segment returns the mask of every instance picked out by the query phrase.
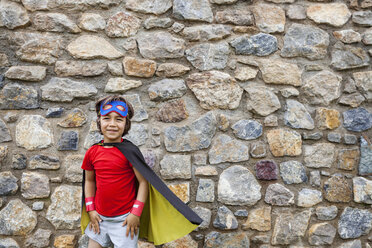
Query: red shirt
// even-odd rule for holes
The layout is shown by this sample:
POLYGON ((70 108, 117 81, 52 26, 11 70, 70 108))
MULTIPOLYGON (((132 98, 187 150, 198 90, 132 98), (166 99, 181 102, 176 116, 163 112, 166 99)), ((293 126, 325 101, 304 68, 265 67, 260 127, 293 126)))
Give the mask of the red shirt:
POLYGON ((111 217, 124 214, 130 211, 133 205, 136 195, 136 178, 133 169, 133 167, 121 152, 116 147, 106 148, 102 146, 96 145, 90 148, 86 153, 81 168, 85 170, 94 170, 95 172, 96 187, 95 200, 96 211, 101 215, 111 217))

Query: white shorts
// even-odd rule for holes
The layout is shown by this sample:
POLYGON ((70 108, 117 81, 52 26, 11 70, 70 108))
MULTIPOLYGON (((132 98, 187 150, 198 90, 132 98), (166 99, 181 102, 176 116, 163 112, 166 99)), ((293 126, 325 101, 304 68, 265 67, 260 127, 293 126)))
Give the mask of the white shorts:
POLYGON ((104 247, 109 247, 114 245, 114 248, 137 248, 139 228, 137 232, 132 241, 130 233, 127 238, 126 233, 127 225, 122 227, 122 225, 129 213, 123 215, 112 217, 107 217, 99 215, 102 221, 99 223, 100 233, 94 233, 93 229, 89 230, 89 224, 86 229, 85 233, 88 237, 97 242, 104 247))

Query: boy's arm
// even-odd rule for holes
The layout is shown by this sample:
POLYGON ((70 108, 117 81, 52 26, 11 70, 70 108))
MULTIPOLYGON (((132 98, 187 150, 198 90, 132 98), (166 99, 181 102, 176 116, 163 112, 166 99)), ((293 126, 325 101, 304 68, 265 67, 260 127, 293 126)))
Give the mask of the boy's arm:
MULTIPOLYGON (((85 196, 86 198, 95 196, 96 188, 95 175, 95 171, 93 170, 85 170, 85 196)), ((91 221, 89 226, 90 230, 92 230, 92 228, 95 233, 100 233, 99 227, 99 223, 101 220, 98 214, 95 210, 93 210, 88 212, 90 220, 91 221)))

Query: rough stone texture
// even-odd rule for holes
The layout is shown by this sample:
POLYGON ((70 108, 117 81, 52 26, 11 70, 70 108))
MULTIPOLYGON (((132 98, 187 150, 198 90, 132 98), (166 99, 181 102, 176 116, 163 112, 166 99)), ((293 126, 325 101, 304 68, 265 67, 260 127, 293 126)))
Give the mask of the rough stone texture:
POLYGON ((64 160, 64 164, 65 172, 64 179, 68 181, 68 182, 77 183, 81 183, 83 178, 83 173, 81 169, 81 165, 84 157, 81 155, 68 155, 64 160))
POLYGON ((131 103, 135 113, 133 117, 132 116, 132 121, 139 122, 148 119, 148 115, 146 110, 142 104, 141 101, 140 96, 137 94, 133 94, 129 95, 123 95, 124 98, 131 103))
POLYGON ((366 45, 372 45, 372 28, 370 28, 366 30, 362 35, 362 42, 366 45))
POLYGON ((340 126, 341 122, 340 121, 340 114, 337 110, 333 109, 329 109, 321 107, 320 107, 316 109, 316 120, 317 126, 320 130, 333 129, 334 129, 340 126))
POLYGON ((310 185, 317 187, 320 187, 321 185, 321 180, 320 171, 311 171, 310 174, 310 182, 309 180, 310 185))
POLYGON ((36 82, 41 81, 45 78, 46 74, 46 67, 38 66, 11 66, 5 74, 5 77, 11 79, 36 82))
POLYGON ((364 67, 368 66, 370 64, 370 60, 368 55, 366 51, 361 48, 356 47, 348 45, 345 45, 340 42, 337 42, 333 47, 331 54, 332 59, 331 64, 331 66, 335 68, 337 70, 345 70, 364 67))
POLYGON ((297 205, 301 207, 305 207, 306 208, 311 207, 321 202, 322 202, 323 198, 322 199, 322 194, 320 191, 307 188, 305 188, 300 191, 299 192, 297 201, 297 205))
POLYGON ((151 85, 148 89, 148 93, 151 100, 156 101, 161 100, 161 101, 182 97, 186 92, 187 88, 183 80, 164 79, 152 84, 151 85))
POLYGON ((5 123, 0 119, 0 143, 3 142, 12 141, 12 139, 9 129, 5 123))
POLYGON ((275 93, 271 89, 260 84, 257 84, 253 83, 248 86, 244 87, 244 89, 248 94, 248 101, 247 106, 248 110, 251 110, 256 113, 263 116, 267 116, 279 109, 280 109, 281 105, 279 100, 275 93))
POLYGON ((215 138, 211 147, 208 154, 209 158, 209 162, 212 164, 217 164, 225 162, 236 162, 247 161, 249 158, 249 147, 242 142, 237 140, 232 139, 229 135, 221 134, 215 138))
POLYGON ((327 207, 317 207, 316 210, 316 215, 319 220, 332 220, 336 218, 337 217, 338 209, 336 206, 331 206, 327 207))
POLYGON ((215 15, 215 19, 217 23, 230 24, 245 26, 246 25, 252 25, 254 21, 253 17, 250 11, 244 10, 227 9, 222 11, 217 11, 215 15))
POLYGON ((24 172, 22 175, 21 184, 21 188, 22 196, 27 199, 33 199, 46 198, 49 196, 50 192, 49 177, 45 175, 39 173, 33 172, 24 172))
POLYGON ((121 78, 110 78, 105 87, 105 92, 110 93, 123 93, 131 89, 137 88, 141 86, 142 86, 142 82, 138 80, 129 80, 119 77, 121 78))
POLYGON ((174 21, 170 18, 152 18, 150 17, 144 21, 143 25, 146 29, 159 28, 168 28, 172 26, 173 22, 174 21))
POLYGON ((344 143, 349 145, 356 144, 357 142, 357 136, 349 134, 345 134, 344 139, 344 143))
POLYGON ((254 158, 262 158, 266 157, 267 150, 266 147, 265 143, 261 142, 257 142, 252 144, 251 143, 250 151, 250 155, 254 158))
POLYGON ((211 215, 212 211, 207 208, 200 207, 196 207, 192 209, 199 217, 203 219, 203 221, 198 227, 196 230, 201 230, 208 229, 210 224, 211 219, 211 215))
POLYGON ((264 180, 277 180, 278 176, 278 167, 276 163, 272 161, 268 160, 261 160, 255 164, 255 168, 256 174, 257 179, 264 180))
POLYGON ((39 108, 40 104, 39 103, 39 95, 37 90, 33 87, 24 86, 16 83, 8 83, 1 89, 0 94, 0 109, 6 110, 13 109, 34 109, 39 108))
POLYGON ((125 6, 126 8, 137 12, 155 14, 157 15, 165 13, 166 11, 172 7, 172 1, 170 0, 145 0, 139 1, 133 0, 129 0, 125 2, 125 6))
POLYGON ((14 154, 12 158, 12 169, 21 170, 26 168, 27 166, 27 157, 23 154, 14 154))
POLYGON ((355 80, 356 85, 361 92, 364 96, 369 102, 372 101, 372 71, 365 71, 363 72, 359 72, 353 73, 353 77, 355 80))
POLYGON ((46 118, 57 118, 61 117, 62 114, 64 110, 63 108, 48 108, 48 110, 46 114, 46 118))
POLYGON ((256 25, 262 32, 269 33, 282 32, 284 31, 285 21, 285 13, 283 9, 281 7, 273 5, 265 4, 259 4, 254 6, 252 10, 255 20, 256 25))
POLYGON ((215 247, 226 248, 232 247, 237 248, 245 248, 250 246, 249 238, 246 233, 242 232, 230 233, 221 233, 213 231, 211 232, 205 236, 204 247, 205 248, 211 248, 215 247))
POLYGON ((128 37, 132 36, 136 34, 141 25, 141 20, 134 15, 133 15, 128 12, 127 12, 122 11, 117 13, 112 16, 107 20, 106 29, 105 29, 107 36, 112 37, 128 37))
POLYGON ((149 137, 148 133, 148 129, 147 125, 134 123, 131 126, 131 128, 128 133, 128 134, 123 137, 126 139, 127 139, 133 143, 137 146, 140 146, 146 143, 146 141, 149 137))
POLYGON ((181 39, 176 38, 167 32, 160 31, 158 32, 151 32, 139 34, 137 38, 138 47, 141 55, 146 58, 151 59, 174 58, 178 58, 183 57, 185 49, 185 41, 181 39))
POLYGON ((174 0, 173 3, 173 16, 178 19, 183 20, 199 21, 203 21, 211 23, 213 20, 213 13, 210 4, 208 0, 174 0))
POLYGON ((0 211, 0 235, 25 235, 30 233, 36 227, 37 221, 37 215, 26 205, 22 201, 18 199, 13 199, 15 200, 10 200, 8 204, 0 211))
POLYGON ((156 73, 157 76, 162 77, 178 77, 183 75, 190 71, 190 68, 180 64, 172 63, 163 63, 158 66, 156 73))
POLYGON ((358 108, 354 109, 353 109, 343 112, 343 121, 344 119, 343 125, 346 129, 351 131, 360 132, 370 129, 372 126, 372 114, 368 112, 365 108, 361 107, 358 108))
MULTIPOLYGON (((354 241, 344 242, 341 246, 340 244, 339 248, 362 248, 362 245, 360 240, 352 240, 354 241)), ((368 247, 367 245, 366 247, 368 247)))
POLYGON ((327 143, 318 143, 314 145, 305 145, 304 148, 304 161, 306 166, 312 168, 319 168, 323 167, 330 168, 335 161, 336 159, 336 154, 335 145, 327 143))
POLYGON ((48 13, 46 14, 42 13, 38 13, 33 16, 32 21, 32 22, 36 29, 40 31, 57 32, 59 32, 80 33, 81 31, 77 25, 69 18, 65 15, 60 13, 48 13))
POLYGON ((308 179, 305 168, 300 162, 291 160, 293 161, 288 161, 280 163, 280 174, 285 184, 297 184, 307 182, 308 179))
POLYGON ((353 12, 352 19, 353 22, 362 26, 372 26, 372 20, 371 22, 372 16, 372 11, 368 11, 369 10, 365 11, 359 11, 353 12))
POLYGON ((367 210, 357 209, 359 208, 346 207, 342 213, 338 222, 338 233, 340 237, 344 239, 357 238, 363 235, 368 234, 372 227, 372 214, 367 210))
POLYGON ((260 33, 249 37, 245 35, 246 36, 241 36, 231 41, 230 44, 235 50, 236 55, 247 55, 266 56, 271 54, 275 52, 278 48, 277 39, 275 36, 263 33, 260 33))
POLYGON ((192 91, 200 102, 200 106, 205 109, 221 108, 222 109, 235 109, 239 106, 240 102, 243 92, 243 90, 229 74, 217 71, 208 71, 210 72, 196 73, 189 76, 186 81, 187 85, 192 91))
POLYGON ((60 168, 60 163, 58 157, 47 156, 43 155, 36 155, 32 157, 31 157, 28 165, 28 169, 34 170, 37 169, 52 170, 56 170, 60 168))
POLYGON ((69 53, 75 58, 86 59, 92 59, 99 58, 114 59, 119 58, 124 55, 120 52, 105 39, 101 37, 97 36, 89 35, 82 35, 76 39, 71 42, 66 48, 69 53))
POLYGON ((334 37, 342 42, 347 44, 360 42, 362 39, 362 38, 361 34, 351 29, 345 29, 347 30, 334 31, 333 34, 334 37))
POLYGON ((70 102, 74 100, 72 99, 79 98, 87 98, 97 94, 97 88, 91 84, 83 82, 74 81, 67 78, 60 78, 54 77, 45 85, 41 87, 41 96, 43 100, 58 102, 70 102))
POLYGON ((259 231, 270 231, 271 229, 271 207, 263 207, 261 208, 254 209, 249 212, 249 213, 247 221, 243 224, 243 230, 251 229, 259 231))
POLYGON ((77 186, 61 185, 56 188, 53 193, 51 197, 51 204, 48 208, 47 212, 46 217, 53 225, 57 229, 74 229, 80 226, 81 197, 82 193, 81 187, 77 186))
POLYGON ((195 240, 194 241, 190 235, 187 235, 181 238, 165 244, 161 247, 168 248, 174 248, 183 247, 198 248, 198 244, 195 240))
POLYGON ((213 26, 205 25, 199 25, 201 26, 196 26, 188 27, 184 28, 182 33, 185 38, 190 41, 204 41, 219 40, 223 39, 227 37, 231 34, 231 30, 232 29, 227 26, 223 25, 211 25, 213 26))
POLYGON ((288 206, 293 204, 294 202, 294 194, 289 190, 282 185, 277 183, 268 186, 266 191, 265 198, 265 202, 271 205, 278 206, 288 206))
POLYGON ((262 74, 262 77, 265 83, 280 84, 286 84, 296 86, 301 86, 302 84, 301 75, 301 71, 299 67, 295 64, 287 63, 281 60, 275 59, 274 60, 270 59, 263 59, 259 61, 259 67, 262 74))
POLYGON ((309 25, 297 24, 295 23, 290 26, 284 37, 284 45, 281 51, 281 56, 286 57, 294 57, 303 56, 311 60, 315 60, 324 58, 326 56, 329 43, 329 36, 326 32, 321 29, 309 25))
POLYGON ((331 245, 336 235, 336 229, 335 227, 328 223, 318 223, 320 224, 315 224, 309 228, 309 243, 312 245, 320 246, 321 245, 331 245))
POLYGON ((78 24, 79 28, 80 28, 87 31, 96 32, 100 31, 105 29, 106 23, 105 19, 100 15, 95 13, 83 13, 80 18, 78 22, 78 24))
POLYGON ((262 124, 255 120, 240 120, 231 126, 236 137, 245 140, 250 140, 259 138, 263 133, 263 129, 262 124))
POLYGON ((151 60, 138 59, 133 57, 130 57, 126 56, 123 61, 124 70, 126 75, 130 76, 141 77, 149 78, 153 76, 155 74, 156 68, 156 62, 155 62, 151 60))
POLYGON ((13 29, 17 28, 22 27, 28 24, 30 21, 29 17, 27 13, 27 10, 22 7, 22 5, 6 0, 2 0, 0 3, 0 21, 1 25, 0 26, 4 26, 9 29, 13 29))
MULTIPOLYGON (((47 10, 48 8, 48 0, 37 0, 39 1, 31 0, 23 0, 22 3, 26 9, 31 11, 42 10, 47 10)), ((20 2, 22 1, 17 1, 20 2)))
POLYGON ((360 154, 359 149, 355 148, 356 149, 342 149, 338 151, 338 168, 340 169, 347 170, 351 171, 356 169, 359 161, 360 154))
POLYGON ((212 166, 200 166, 195 169, 195 175, 198 176, 214 176, 218 175, 218 172, 216 168, 212 166))
POLYGON ((61 77, 78 76, 84 76, 86 77, 91 76, 97 76, 102 74, 106 71, 107 65, 107 64, 102 62, 76 61, 70 60, 67 60, 63 61, 58 61, 55 63, 55 67, 54 69, 57 75, 57 76, 61 77))
POLYGON ((253 205, 261 199, 261 187, 256 180, 253 174, 247 169, 239 165, 235 165, 223 171, 220 176, 218 184, 218 201, 225 204, 232 205, 253 205))
POLYGON ((366 138, 361 137, 360 140, 360 154, 361 152, 360 160, 358 168, 358 171, 359 175, 371 175, 372 173, 372 169, 370 165, 372 161, 372 146, 370 142, 365 139, 366 138))
POLYGON ((171 191, 186 204, 190 201, 190 184, 188 181, 187 183, 173 184, 169 184, 168 186, 171 191))
POLYGON ((333 202, 350 202, 352 199, 352 186, 350 182, 343 175, 339 174, 335 174, 329 179, 324 182, 324 187, 323 185, 324 192, 324 196, 328 201, 333 202))
POLYGON ((17 125, 16 130, 16 142, 18 146, 26 148, 28 150, 33 150, 45 148, 49 147, 53 141, 53 134, 51 128, 50 122, 44 118, 38 115, 24 115, 20 121, 17 125))
POLYGON ((246 81, 255 78, 258 72, 258 70, 251 67, 240 67, 235 70, 235 74, 234 77, 240 81, 246 81))
POLYGON ((311 210, 307 210, 292 214, 284 212, 279 215, 275 222, 275 224, 272 237, 271 244, 276 245, 286 245, 293 244, 297 242, 304 236, 308 226, 311 215, 311 210))
POLYGON ((353 179, 353 189, 354 201, 359 203, 372 204, 372 181, 366 179, 362 177, 356 177, 354 178, 353 179))
POLYGON ((163 122, 170 123, 179 122, 187 118, 189 114, 187 112, 185 103, 183 99, 178 99, 176 100, 172 100, 163 104, 156 114, 156 119, 163 122))
POLYGON ((302 142, 301 135, 295 131, 283 129, 274 129, 267 132, 267 141, 268 141, 271 153, 276 157, 289 156, 296 156, 301 155, 302 151, 301 149, 302 147, 302 142))
POLYGON ((188 155, 165 155, 161 161, 160 162, 161 169, 160 171, 162 178, 167 179, 178 179, 176 178, 185 179, 191 179, 191 157, 188 155))
POLYGON ((345 4, 341 3, 330 3, 328 4, 318 4, 310 5, 307 9, 307 14, 308 18, 316 22, 317 23, 324 24, 328 24, 335 27, 340 27, 344 25, 349 19, 351 16, 351 14, 348 8, 345 4))
POLYGON ((364 96, 359 93, 352 93, 354 94, 344 95, 342 96, 339 101, 340 104, 348 105, 355 108, 361 105, 365 100, 364 96))
POLYGON ((213 222, 213 226, 218 229, 223 230, 233 230, 238 228, 238 222, 234 215, 232 211, 225 206, 222 206, 218 208, 216 217, 214 221, 213 222))
POLYGON ((306 10, 304 6, 300 5, 290 5, 288 9, 287 10, 286 14, 288 18, 295 20, 302 20, 306 19, 306 10))
POLYGON ((45 229, 38 228, 34 234, 28 236, 25 242, 25 246, 27 247, 31 247, 40 248, 46 247, 49 245, 51 234, 52 236, 52 231, 45 229))
POLYGON ((13 195, 17 192, 18 188, 17 181, 19 180, 9 171, 5 171, 7 172, 0 172, 0 196, 13 195))
POLYGON ((83 126, 87 121, 87 117, 84 112, 80 109, 78 108, 74 108, 69 114, 58 123, 58 127, 59 126, 66 128, 74 128, 83 126))
POLYGON ((219 42, 221 43, 213 44, 205 43, 191 47, 185 51, 186 57, 189 62, 196 68, 203 71, 207 70, 216 69, 225 69, 228 57, 230 52, 228 44, 225 42, 219 42))
POLYGON ((310 129, 314 129, 314 122, 310 114, 307 110, 304 105, 299 102, 295 100, 288 99, 286 102, 286 111, 284 115, 284 120, 286 125, 290 126, 292 128, 310 129))
POLYGON ((75 235, 59 235, 61 236, 57 236, 54 241, 54 247, 59 248, 74 248, 75 239, 75 235))

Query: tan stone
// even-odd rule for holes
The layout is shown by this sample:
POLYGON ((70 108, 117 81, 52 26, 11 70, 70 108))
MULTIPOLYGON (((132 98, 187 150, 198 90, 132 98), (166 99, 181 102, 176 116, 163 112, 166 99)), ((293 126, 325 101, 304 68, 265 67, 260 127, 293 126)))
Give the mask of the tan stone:
POLYGON ((183 99, 175 99, 177 100, 172 100, 164 104, 159 110, 156 114, 156 119, 163 122, 170 123, 179 122, 187 118, 189 115, 187 111, 185 103, 183 99))
POLYGON ((74 248, 75 238, 75 236, 73 235, 60 235, 55 238, 54 245, 55 248, 74 248))
POLYGON ((125 57, 123 61, 123 63, 125 74, 131 76, 148 78, 152 77, 155 73, 156 69, 156 62, 151 60, 134 58, 135 57, 125 57))
POLYGON ((265 83, 280 84, 284 84, 296 86, 302 86, 301 75, 301 71, 297 64, 287 63, 281 60, 273 59, 265 59, 261 60, 259 66, 262 73, 262 77, 265 83))
POLYGON ((154 244, 152 243, 146 242, 139 240, 138 243, 138 248, 156 248, 154 244))
POLYGON ((9 68, 9 69, 5 74, 6 77, 10 79, 15 79, 27 81, 32 81, 36 82, 37 81, 41 81, 45 78, 46 74, 46 67, 40 66, 13 66, 9 68))
POLYGON ((137 17, 133 15, 128 12, 121 11, 110 17, 108 21, 107 20, 106 30, 106 34, 110 37, 128 37, 132 36, 136 34, 141 25, 141 21, 137 17))
POLYGON ((189 71, 190 71, 190 68, 182 65, 181 64, 171 63, 164 63, 160 65, 159 66, 156 72, 156 75, 160 77, 176 77, 181 76, 185 74, 189 71))
POLYGON ((228 119, 226 115, 222 114, 218 115, 218 128, 222 131, 227 131, 230 125, 229 119, 228 119))
POLYGON ((278 6, 267 4, 259 4, 255 6, 254 6, 252 10, 255 19, 256 25, 262 32, 271 33, 279 32, 283 32, 284 30, 285 23, 286 19, 284 10, 278 6))
POLYGON ((87 121, 87 117, 82 110, 76 108, 72 110, 65 119, 58 123, 59 126, 69 128, 80 127, 84 125, 87 121))
POLYGON ((57 76, 61 77, 78 76, 97 76, 102 74, 106 71, 107 65, 107 63, 101 62, 78 61, 77 61, 70 60, 68 61, 57 61, 55 65, 55 69, 54 69, 57 75, 57 76))
POLYGON ((343 42, 343 43, 347 43, 347 44, 360 42, 362 39, 361 34, 351 29, 347 29, 347 30, 334 31, 333 34, 334 37, 339 40, 343 42))
POLYGON ((249 212, 249 215, 247 220, 243 226, 243 230, 252 229, 260 231, 270 231, 271 229, 271 207, 264 207, 262 208, 254 209, 249 212))
POLYGON ((141 85, 142 87, 142 82, 137 80, 128 80, 124 78, 110 78, 106 86, 104 91, 110 93, 123 93, 131 89, 140 87, 141 85))
POLYGON ((10 65, 8 59, 7 55, 3 53, 0 53, 0 66, 5 67, 5 66, 9 66, 10 65))
POLYGON ((167 243, 162 246, 164 248, 198 248, 198 243, 192 239, 190 235, 187 235, 183 237, 174 241, 167 243))
POLYGON ((330 26, 340 27, 344 25, 349 19, 351 16, 351 14, 347 6, 343 3, 329 3, 327 4, 318 4, 310 5, 307 9, 307 14, 308 18, 320 24, 322 23, 332 25, 330 26))
POLYGON ((339 174, 335 174, 329 179, 324 183, 324 192, 325 190, 324 196, 328 201, 333 202, 344 202, 342 203, 350 202, 352 199, 352 186, 350 182, 343 175, 339 174))
POLYGON ((317 125, 320 130, 330 129, 334 129, 340 126, 341 123, 340 118, 340 114, 337 110, 333 109, 329 109, 321 107, 316 109, 316 119, 317 125))
POLYGON ((372 101, 372 71, 362 71, 364 72, 359 72, 353 73, 353 77, 354 77, 356 84, 356 85, 361 92, 366 98, 369 102, 372 101))
POLYGON ((59 13, 38 13, 33 16, 33 18, 32 23, 35 28, 40 31, 61 32, 80 33, 81 31, 79 28, 70 18, 63 14, 59 13))
POLYGON ((218 175, 218 173, 217 169, 213 166, 198 166, 200 167, 196 167, 195 171, 195 175, 202 176, 214 176, 218 175))
POLYGON ((254 68, 250 67, 240 67, 236 69, 234 73, 235 73, 235 78, 239 80, 240 81, 246 81, 255 78, 258 72, 258 70, 254 68))
POLYGON ((267 138, 269 145, 271 153, 276 157, 287 156, 296 156, 301 155, 302 151, 302 141, 301 136, 298 132, 289 130, 281 129, 275 129, 267 132, 267 138))
POLYGON ((188 203, 190 200, 190 183, 181 183, 179 184, 169 184, 168 186, 171 191, 179 198, 185 203, 188 203))
POLYGON ((338 158, 338 168, 340 169, 347 170, 351 170, 349 171, 356 169, 357 164, 358 165, 360 153, 358 148, 354 148, 356 149, 346 149, 339 151, 338 158))
POLYGON ((281 105, 279 100, 275 93, 274 93, 272 88, 267 87, 261 84, 255 83, 248 83, 244 88, 244 89, 248 94, 247 109, 252 111, 258 114, 263 116, 267 116, 271 114, 277 110, 280 109, 281 105))

